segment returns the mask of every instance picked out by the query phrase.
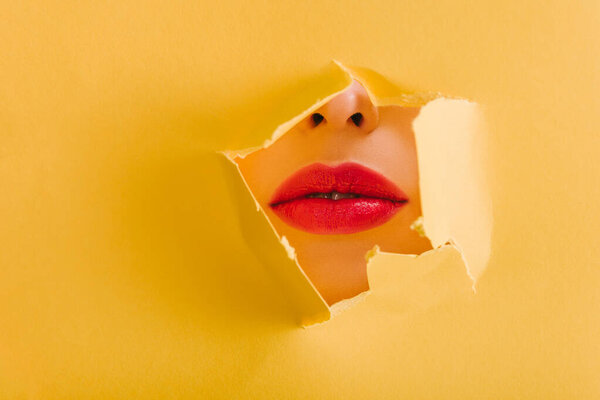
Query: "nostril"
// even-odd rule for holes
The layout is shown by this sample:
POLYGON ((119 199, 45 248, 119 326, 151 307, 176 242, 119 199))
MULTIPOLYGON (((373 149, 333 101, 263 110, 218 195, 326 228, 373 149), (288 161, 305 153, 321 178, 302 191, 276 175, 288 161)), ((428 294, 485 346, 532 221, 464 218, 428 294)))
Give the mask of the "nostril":
POLYGON ((349 119, 351 119, 354 124, 355 125, 359 128, 362 123, 364 118, 362 114, 363 113, 356 113, 352 115, 351 115, 349 119))
POLYGON ((324 117, 322 114, 318 113, 314 113, 313 115, 312 113, 311 119, 313 123, 313 127, 319 126, 318 125, 322 122, 323 122, 325 118, 324 117))

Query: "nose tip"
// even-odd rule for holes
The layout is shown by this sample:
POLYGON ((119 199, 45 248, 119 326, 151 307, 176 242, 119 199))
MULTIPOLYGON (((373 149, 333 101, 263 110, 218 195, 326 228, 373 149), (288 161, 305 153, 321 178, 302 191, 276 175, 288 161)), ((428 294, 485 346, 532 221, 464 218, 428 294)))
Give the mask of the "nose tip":
POLYGON ((334 130, 351 129, 359 129, 365 133, 369 133, 377 127, 379 115, 376 107, 372 103, 366 90, 358 81, 354 81, 350 87, 343 92, 336 96, 310 116, 310 121, 313 127, 326 126, 334 130))

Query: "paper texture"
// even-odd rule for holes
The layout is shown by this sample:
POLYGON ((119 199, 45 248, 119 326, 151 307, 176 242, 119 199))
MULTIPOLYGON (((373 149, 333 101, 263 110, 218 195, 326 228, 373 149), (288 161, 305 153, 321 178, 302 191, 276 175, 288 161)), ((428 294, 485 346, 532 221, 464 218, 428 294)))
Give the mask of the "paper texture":
MULTIPOLYGON (((532 399, 595 399, 600 397, 599 224, 600 78, 599 8, 596 1, 507 1, 503 2, 427 1, 338 2, 326 1, 247 3, 226 0, 219 2, 87 2, 27 1, 0 4, 0 188, 0 398, 5 399, 532 399), (477 282, 475 294, 457 249, 449 245, 418 258, 379 254, 369 264, 370 293, 326 322, 300 328, 298 304, 324 319, 328 315, 297 270, 289 275, 293 290, 286 291, 263 257, 295 265, 232 173, 234 166, 217 151, 262 146, 280 126, 349 84, 347 73, 330 60, 366 68, 354 72, 369 81, 372 95, 396 105, 395 93, 428 93, 480 105, 485 118, 485 137, 465 136, 466 148, 483 148, 482 153, 466 151, 464 164, 450 164, 444 185, 456 195, 440 217, 447 225, 434 230, 426 213, 423 224, 435 240, 444 241, 450 229, 470 220, 457 219, 469 205, 491 207, 492 227, 479 219, 452 237, 468 259, 490 258, 483 274, 476 261, 468 263, 477 282), (473 186, 457 186, 450 172, 476 173, 470 167, 480 162, 490 201, 483 206, 473 186), (249 237, 242 221, 261 216, 260 236, 249 237), (251 245, 260 239, 260 253, 251 245)), ((443 168, 430 172, 446 176, 443 168)))

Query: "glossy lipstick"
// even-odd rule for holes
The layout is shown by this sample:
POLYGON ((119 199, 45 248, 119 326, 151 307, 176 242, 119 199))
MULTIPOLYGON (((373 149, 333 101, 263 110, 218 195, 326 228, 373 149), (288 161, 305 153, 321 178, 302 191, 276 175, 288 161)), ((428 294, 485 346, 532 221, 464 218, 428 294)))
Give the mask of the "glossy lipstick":
POLYGON ((346 163, 333 167, 318 163, 315 163, 299 170, 282 183, 271 198, 270 207, 278 217, 291 226, 304 231, 317 234, 350 234, 373 228, 387 222, 404 205, 408 202, 408 198, 402 190, 382 175, 358 163, 346 163))

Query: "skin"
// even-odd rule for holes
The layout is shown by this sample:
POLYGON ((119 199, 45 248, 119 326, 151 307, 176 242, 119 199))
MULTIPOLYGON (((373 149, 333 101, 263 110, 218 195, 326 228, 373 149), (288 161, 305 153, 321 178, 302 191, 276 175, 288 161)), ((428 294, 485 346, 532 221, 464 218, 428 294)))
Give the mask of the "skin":
POLYGON ((325 120, 315 127, 311 114, 268 147, 254 152, 236 161, 253 194, 274 226, 279 235, 286 236, 296 251, 299 263, 310 280, 329 305, 368 290, 365 255, 376 244, 384 251, 408 254, 419 254, 431 248, 429 240, 418 235, 410 226, 421 214, 416 147, 411 121, 419 114, 420 108, 394 106, 374 107, 365 89, 356 81, 349 87, 315 112, 324 116, 325 120), (380 226, 353 234, 333 235, 322 235, 305 232, 290 226, 281 220, 268 205, 272 195, 282 182, 300 168, 318 162, 333 166, 350 161, 362 164, 380 173, 400 187, 409 196, 409 202, 396 213, 392 219, 380 226), (357 127, 349 117, 358 112, 363 114, 363 122, 357 127))

